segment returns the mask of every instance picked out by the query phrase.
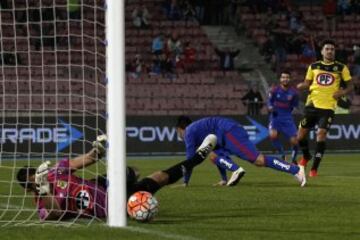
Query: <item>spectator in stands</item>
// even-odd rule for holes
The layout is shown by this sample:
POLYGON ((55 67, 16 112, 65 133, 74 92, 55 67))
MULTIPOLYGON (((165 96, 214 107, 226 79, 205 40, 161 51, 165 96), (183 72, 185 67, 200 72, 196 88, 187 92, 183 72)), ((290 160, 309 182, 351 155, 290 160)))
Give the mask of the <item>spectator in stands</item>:
POLYGON ((150 16, 148 10, 144 4, 139 5, 141 6, 136 6, 132 14, 133 25, 138 28, 145 29, 149 28, 150 26, 149 20, 150 16))
POLYGON ((279 0, 278 2, 278 6, 277 13, 282 14, 288 15, 288 13, 289 13, 291 9, 291 5, 289 0, 279 0))
POLYGON ((351 13, 350 2, 352 1, 348 0, 338 0, 337 5, 337 12, 342 15, 347 15, 351 13))
POLYGON ((303 23, 303 17, 300 11, 291 11, 288 15, 287 17, 289 22, 289 27, 292 32, 292 33, 297 34, 295 33, 303 32, 305 28, 304 24, 303 23))
POLYGON ((259 91, 257 86, 252 86, 250 89, 241 99, 244 105, 247 106, 247 114, 250 116, 255 116, 259 115, 261 109, 263 105, 263 99, 261 94, 259 91))
POLYGON ((166 0, 163 5, 164 7, 165 13, 168 19, 174 21, 179 20, 183 17, 182 16, 181 10, 177 1, 178 0, 166 0))
POLYGON ((313 44, 312 37, 310 36, 307 38, 303 40, 305 40, 302 44, 302 50, 300 58, 301 63, 305 64, 309 64, 314 61, 315 61, 316 57, 316 55, 315 48, 313 44))
POLYGON ((161 66, 162 68, 161 60, 161 56, 163 55, 157 55, 159 56, 154 56, 153 59, 152 63, 149 70, 149 75, 151 75, 156 76, 161 74, 162 72, 161 66))
POLYGON ((291 36, 291 40, 289 41, 289 45, 288 47, 289 53, 298 55, 299 56, 302 54, 303 50, 302 46, 303 46, 306 41, 306 38, 304 33, 299 33, 301 34, 292 34, 291 36))
POLYGON ((273 39, 275 39, 271 42, 273 43, 274 54, 273 65, 273 69, 278 73, 285 63, 287 58, 287 47, 289 46, 289 42, 287 42, 291 39, 289 37, 290 31, 281 29, 282 28, 277 27, 271 31, 270 34, 273 35, 273 39))
POLYGON ((183 50, 182 43, 178 36, 178 34, 174 31, 168 39, 166 45, 166 50, 168 54, 174 54, 175 57, 179 57, 182 54, 183 50))
POLYGON ((260 54, 264 56, 265 61, 268 63, 270 63, 273 57, 274 53, 274 48, 273 50, 274 42, 273 44, 274 38, 272 35, 268 35, 265 42, 263 44, 260 49, 260 54))
POLYGON ((236 22, 237 16, 236 16, 238 4, 238 1, 236 0, 227 0, 227 3, 225 7, 225 11, 226 23, 235 24, 236 22))
POLYGON ((271 31, 272 29, 276 27, 277 23, 276 15, 275 15, 270 7, 269 7, 266 14, 264 14, 262 19, 261 20, 262 24, 267 32, 271 31))
POLYGON ((196 50, 192 45, 190 41, 188 41, 185 43, 184 54, 183 64, 184 70, 185 72, 192 73, 195 71, 196 67, 196 50))
POLYGON ((161 33, 159 34, 153 39, 152 44, 152 53, 156 55, 157 56, 158 56, 164 53, 164 35, 161 33))
POLYGON ((324 16, 325 16, 323 24, 323 30, 326 31, 330 31, 335 32, 336 28, 336 17, 337 5, 336 0, 326 0, 323 5, 323 8, 322 6, 324 16))
POLYGON ((136 54, 134 59, 129 63, 128 63, 126 67, 126 71, 129 72, 132 77, 136 78, 140 77, 142 73, 145 69, 142 59, 140 55, 141 54, 136 54))
POLYGON ((185 21, 196 21, 196 12, 194 8, 188 0, 186 0, 184 3, 183 12, 183 16, 185 21))
POLYGON ((205 7, 204 9, 205 0, 193 0, 192 2, 194 3, 194 7, 196 12, 196 16, 200 24, 203 23, 204 19, 204 11, 205 7))
POLYGON ((220 69, 224 71, 231 71, 235 69, 234 66, 234 59, 240 52, 240 50, 239 49, 231 51, 229 48, 225 48, 224 50, 221 50, 217 48, 215 48, 216 55, 217 54, 220 58, 220 62, 219 60, 220 65, 220 69))
POLYGON ((175 78, 176 57, 173 55, 175 54, 163 54, 161 60, 161 70, 164 76, 170 78, 171 80, 174 76, 175 78))

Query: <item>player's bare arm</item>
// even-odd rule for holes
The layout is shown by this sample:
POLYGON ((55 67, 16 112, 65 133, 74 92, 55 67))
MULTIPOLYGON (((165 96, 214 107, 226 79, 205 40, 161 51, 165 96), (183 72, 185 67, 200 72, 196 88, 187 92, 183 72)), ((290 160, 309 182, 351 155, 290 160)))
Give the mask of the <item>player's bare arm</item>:
POLYGON ((105 145, 107 140, 107 136, 105 135, 101 135, 97 137, 96 141, 93 142, 93 147, 89 152, 85 154, 70 160, 69 163, 69 167, 73 170, 81 169, 86 167, 94 163, 105 155, 105 145))
POLYGON ((312 81, 310 80, 305 79, 304 81, 298 84, 297 85, 297 89, 302 91, 304 90, 308 90, 310 86, 312 81))
POLYGON ((333 94, 334 99, 338 99, 348 94, 352 91, 353 91, 354 87, 354 86, 352 81, 348 81, 344 84, 346 84, 346 88, 344 89, 340 89, 333 94))
POLYGON ((46 194, 48 195, 42 196, 41 195, 41 200, 42 200, 47 211, 47 215, 46 216, 43 220, 57 220, 62 217, 65 213, 65 211, 61 209, 58 203, 51 193, 46 194))
POLYGON ((90 152, 70 160, 69 163, 69 167, 73 170, 81 169, 86 167, 96 162, 98 158, 97 155, 98 155, 96 149, 93 148, 90 152))

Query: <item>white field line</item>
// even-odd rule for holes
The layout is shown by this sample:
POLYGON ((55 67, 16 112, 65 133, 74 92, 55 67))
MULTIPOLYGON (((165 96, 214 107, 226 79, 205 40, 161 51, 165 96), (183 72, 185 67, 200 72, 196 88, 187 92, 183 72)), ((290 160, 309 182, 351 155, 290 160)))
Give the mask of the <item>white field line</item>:
POLYGON ((200 240, 199 238, 195 238, 190 236, 181 235, 169 233, 167 233, 159 231, 144 229, 145 228, 134 227, 130 226, 130 227, 123 228, 132 232, 144 233, 147 234, 155 235, 159 237, 164 238, 178 240, 200 240))

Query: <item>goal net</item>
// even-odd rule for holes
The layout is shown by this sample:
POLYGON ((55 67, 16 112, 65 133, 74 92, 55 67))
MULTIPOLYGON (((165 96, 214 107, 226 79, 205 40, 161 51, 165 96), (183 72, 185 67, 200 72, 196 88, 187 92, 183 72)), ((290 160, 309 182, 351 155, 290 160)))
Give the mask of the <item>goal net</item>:
MULTIPOLYGON (((49 159, 52 165, 65 158, 73 158, 89 151, 96 136, 106 131, 106 79, 105 0, 3 0, 0 7, 0 50, 0 94, 1 98, 0 159, 0 226, 19 224, 35 224, 40 222, 33 194, 20 186, 17 180, 17 172, 24 166, 36 167, 49 159)), ((93 179, 99 174, 106 174, 106 169, 103 163, 99 162, 93 166, 77 173, 80 178, 93 179)), ((90 223, 98 219, 90 216, 85 222, 76 214, 64 224, 90 223)))

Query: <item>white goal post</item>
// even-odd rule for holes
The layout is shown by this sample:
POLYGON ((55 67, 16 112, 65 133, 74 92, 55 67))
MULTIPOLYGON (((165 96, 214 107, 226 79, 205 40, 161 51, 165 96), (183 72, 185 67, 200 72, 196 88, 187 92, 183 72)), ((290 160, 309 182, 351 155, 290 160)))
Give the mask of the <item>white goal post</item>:
POLYGON ((108 46, 107 49, 107 73, 108 79, 107 104, 108 114, 107 131, 109 139, 108 158, 108 164, 107 168, 109 185, 108 188, 108 225, 112 227, 121 227, 126 226, 126 176, 125 131, 125 62, 124 58, 125 50, 125 32, 124 1, 114 0, 108 0, 107 3, 106 29, 108 46))

